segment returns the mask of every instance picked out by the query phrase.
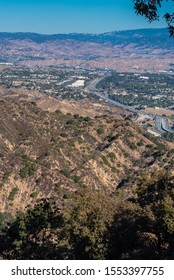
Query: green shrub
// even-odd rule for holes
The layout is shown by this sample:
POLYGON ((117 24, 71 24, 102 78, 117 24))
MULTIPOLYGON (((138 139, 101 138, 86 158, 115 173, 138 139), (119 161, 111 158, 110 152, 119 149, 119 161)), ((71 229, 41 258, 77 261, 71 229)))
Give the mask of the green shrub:
POLYGON ((81 178, 80 177, 76 175, 72 175, 71 178, 75 183, 80 183, 81 178))
POLYGON ((63 199, 71 199, 72 198, 72 194, 70 193, 66 193, 68 194, 64 194, 63 199))
POLYGON ((84 120, 86 122, 90 121, 92 119, 89 117, 84 117, 83 121, 84 120))
POLYGON ((37 169, 36 164, 27 164, 22 168, 20 169, 19 174, 21 178, 26 178, 26 177, 34 175, 34 174, 36 170, 37 169))
POLYGON ((60 136, 64 138, 67 138, 69 136, 65 133, 61 133, 60 136))
POLYGON ((62 112, 61 111, 57 109, 55 112, 57 114, 62 114, 62 112))
POLYGON ((35 180, 36 184, 39 184, 41 181, 41 177, 39 177, 35 180))
POLYGON ((68 170, 64 169, 60 171, 62 175, 63 175, 68 178, 70 178, 70 172, 68 170))
POLYGON ((131 150, 136 150, 137 148, 137 146, 133 143, 127 140, 127 144, 131 150))
POLYGON ((114 174, 115 173, 117 172, 117 169, 114 167, 112 167, 111 170, 114 174))
POLYGON ((21 156, 24 161, 31 161, 30 157, 27 155, 25 154, 21 156))
POLYGON ((73 147, 74 149, 75 145, 74 142, 70 141, 67 142, 67 143, 69 147, 73 147))
POLYGON ((104 129, 105 128, 101 127, 97 129, 97 133, 100 135, 104 133, 104 129))
POLYGON ((53 136, 50 141, 54 143, 56 142, 56 140, 53 136))
POLYGON ((116 159, 115 153, 114 152, 110 152, 108 155, 108 157, 112 160, 116 159))
POLYGON ((16 187, 14 187, 10 193, 8 197, 8 200, 14 200, 16 194, 18 193, 19 189, 16 187))
POLYGON ((143 144, 142 140, 141 139, 138 143, 137 141, 137 146, 142 146, 143 144))
POLYGON ((32 192, 30 195, 30 197, 35 198, 38 196, 39 192, 35 191, 36 192, 32 192))
POLYGON ((74 124, 74 120, 72 119, 68 120, 66 123, 67 125, 71 125, 74 124))
POLYGON ((78 119, 79 118, 79 114, 74 114, 74 119, 78 119))
POLYGON ((103 161, 103 163, 109 167, 111 167, 111 166, 107 159, 103 154, 101 157, 103 161))
POLYGON ((3 176, 3 180, 5 181, 8 180, 9 176, 10 176, 10 172, 6 171, 3 176))
POLYGON ((55 189, 54 187, 55 192, 59 192, 60 188, 61 188, 61 184, 62 184, 60 180, 59 182, 55 183, 55 189))
POLYGON ((24 167, 20 169, 19 174, 21 178, 26 178, 28 175, 28 168, 26 167, 24 167))

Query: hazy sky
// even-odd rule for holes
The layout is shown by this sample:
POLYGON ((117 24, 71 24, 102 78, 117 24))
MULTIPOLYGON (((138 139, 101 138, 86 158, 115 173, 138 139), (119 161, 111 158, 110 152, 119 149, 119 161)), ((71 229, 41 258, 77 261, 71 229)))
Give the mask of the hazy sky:
POLYGON ((151 24, 148 23, 145 19, 140 16, 136 16, 133 7, 132 0, 0 0, 0 32, 33 32, 49 34, 58 33, 71 33, 75 32, 94 33, 100 33, 110 31, 128 29, 155 27, 166 27, 164 20, 151 24))

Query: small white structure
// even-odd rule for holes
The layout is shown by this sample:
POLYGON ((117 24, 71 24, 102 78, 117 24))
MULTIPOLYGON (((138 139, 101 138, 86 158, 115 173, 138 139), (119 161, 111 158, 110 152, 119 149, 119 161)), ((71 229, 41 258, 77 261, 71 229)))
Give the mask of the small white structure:
POLYGON ((85 80, 78 80, 71 85, 73 87, 79 87, 84 86, 84 84, 85 80))
POLYGON ((156 137, 161 137, 161 135, 159 133, 155 132, 150 129, 147 130, 147 131, 156 137))

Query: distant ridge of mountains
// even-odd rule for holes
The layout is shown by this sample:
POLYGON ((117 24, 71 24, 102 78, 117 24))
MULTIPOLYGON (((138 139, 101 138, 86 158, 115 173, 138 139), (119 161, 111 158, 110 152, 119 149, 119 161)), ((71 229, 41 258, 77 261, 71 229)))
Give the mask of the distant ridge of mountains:
POLYGON ((99 34, 86 34, 82 33, 58 34, 47 35, 34 33, 24 33, 20 32, 16 33, 0 33, 0 64, 9 63, 13 65, 32 66, 32 67, 39 66, 79 67, 86 68, 92 68, 96 69, 100 68, 105 69, 112 69, 118 72, 149 72, 170 71, 174 63, 174 39, 169 37, 168 29, 162 28, 164 29, 142 29, 122 31, 116 31, 99 34))
POLYGON ((121 31, 116 31, 99 34, 87 34, 81 33, 59 34, 55 34, 49 35, 45 34, 31 33, 27 32, 27 33, 20 32, 16 33, 12 33, 0 32, 0 40, 30 40, 36 43, 43 43, 53 41, 69 39, 74 40, 81 42, 90 42, 102 44, 111 44, 113 45, 122 44, 126 45, 132 43, 138 45, 146 45, 150 47, 166 48, 169 49, 173 48, 173 39, 169 37, 168 29, 164 28, 158 29, 141 29, 121 31))

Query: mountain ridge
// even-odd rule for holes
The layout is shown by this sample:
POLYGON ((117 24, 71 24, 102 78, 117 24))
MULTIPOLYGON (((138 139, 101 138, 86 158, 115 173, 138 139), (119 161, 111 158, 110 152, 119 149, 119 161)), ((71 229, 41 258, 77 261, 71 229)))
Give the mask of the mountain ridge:
POLYGON ((75 34, 57 34, 47 35, 35 33, 0 33, 0 60, 1 64, 6 63, 11 63, 12 65, 39 66, 46 66, 77 67, 97 69, 112 69, 121 72, 146 72, 153 71, 157 72, 165 70, 170 71, 171 67, 171 63, 174 63, 174 57, 173 53, 174 48, 173 41, 169 36, 167 29, 139 29, 141 30, 116 31, 99 34, 83 34, 79 33, 75 34), (160 63, 156 60, 159 59, 160 63))
POLYGON ((84 42, 85 41, 97 42, 98 43, 105 42, 109 42, 113 44, 117 44, 117 40, 121 41, 121 39, 125 40, 127 38, 128 40, 130 36, 132 36, 138 39, 142 38, 140 37, 146 38, 153 37, 162 39, 163 42, 164 38, 168 43, 172 41, 169 37, 167 28, 148 28, 144 29, 136 29, 130 30, 114 31, 97 34, 89 33, 70 33, 64 34, 66 33, 50 34, 43 34, 32 32, 0 32, 0 39, 22 40, 27 39, 37 43, 43 43, 47 41, 54 41, 64 39, 72 39, 84 42))
POLYGON ((73 35, 71 36, 82 35, 97 36, 111 34, 126 33, 143 32, 147 31, 146 32, 150 31, 148 32, 154 31, 152 32, 160 31, 164 33, 166 35, 168 35, 168 29, 166 28, 135 28, 137 29, 133 29, 117 30, 109 31, 98 33, 79 32, 61 33, 51 33, 51 34, 35 32, 24 32, 20 31, 16 32, 5 32, 1 31, 0 33, 0 37, 2 35, 14 35, 12 34, 21 35, 25 34, 28 35, 34 35, 47 36, 51 37, 52 36, 59 36, 63 35, 66 36, 73 35))

